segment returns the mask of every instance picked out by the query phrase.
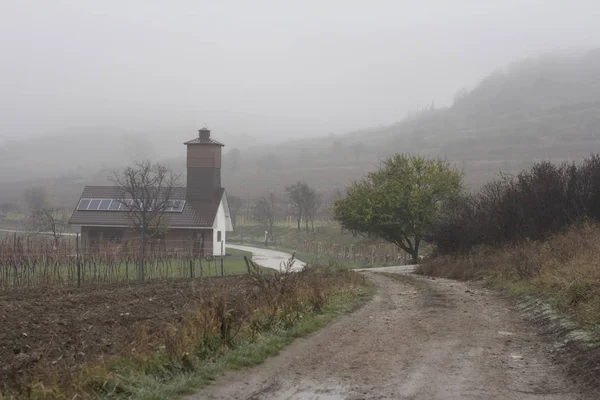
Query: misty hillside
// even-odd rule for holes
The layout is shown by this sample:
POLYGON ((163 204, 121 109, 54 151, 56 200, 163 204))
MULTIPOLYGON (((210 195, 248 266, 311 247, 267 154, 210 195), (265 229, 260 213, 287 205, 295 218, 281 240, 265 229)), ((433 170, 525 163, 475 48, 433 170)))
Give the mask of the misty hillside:
POLYGON ((251 176, 273 189, 277 189, 290 180, 305 179, 325 189, 359 178, 365 170, 373 167, 379 159, 395 152, 409 152, 446 157, 465 170, 467 183, 476 188, 499 172, 514 172, 531 164, 534 160, 547 159, 555 161, 578 160, 600 149, 600 49, 577 55, 550 55, 521 61, 490 75, 471 91, 459 90, 452 107, 437 109, 432 104, 391 126, 314 140, 297 141, 269 148, 259 153, 246 155, 244 168, 225 177, 229 187, 252 192, 251 176), (263 167, 270 160, 273 165, 271 169, 263 167))
MULTIPOLYGON (((490 75, 472 90, 459 90, 451 107, 437 109, 434 104, 428 105, 393 125, 312 139, 298 140, 279 143, 260 143, 256 139, 219 132, 213 132, 215 138, 226 144, 223 165, 223 183, 229 192, 244 196, 254 196, 269 190, 282 192, 285 186, 297 180, 304 180, 324 191, 342 188, 350 181, 359 178, 382 158, 396 152, 409 152, 446 157, 465 171, 467 183, 473 188, 480 186, 500 172, 515 172, 537 160, 579 160, 593 152, 600 151, 600 49, 572 55, 547 55, 518 62, 490 75)), ((165 135, 160 143, 147 139, 153 135, 126 136, 99 132, 86 133, 75 132, 66 135, 11 142, 0 145, 0 181, 16 183, 3 185, 2 199, 14 200, 28 183, 41 184, 43 178, 60 179, 61 185, 52 185, 55 202, 70 204, 85 183, 102 183, 112 170, 142 157, 151 157, 167 163, 183 175, 185 154, 181 141, 188 138, 193 132, 178 132, 176 137, 165 135)))

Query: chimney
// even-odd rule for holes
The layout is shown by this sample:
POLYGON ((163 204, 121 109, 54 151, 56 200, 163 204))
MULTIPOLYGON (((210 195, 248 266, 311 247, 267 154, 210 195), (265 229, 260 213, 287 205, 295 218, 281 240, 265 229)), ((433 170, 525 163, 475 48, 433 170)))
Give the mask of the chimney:
POLYGON ((200 141, 204 142, 208 142, 210 139, 210 130, 206 128, 203 128, 199 130, 199 137, 200 141))
POLYGON ((224 145, 215 140, 210 138, 210 130, 203 128, 198 131, 198 137, 189 141, 184 143, 187 148, 187 158, 186 162, 187 170, 187 200, 198 201, 209 201, 214 200, 215 196, 221 188, 221 150, 224 145))

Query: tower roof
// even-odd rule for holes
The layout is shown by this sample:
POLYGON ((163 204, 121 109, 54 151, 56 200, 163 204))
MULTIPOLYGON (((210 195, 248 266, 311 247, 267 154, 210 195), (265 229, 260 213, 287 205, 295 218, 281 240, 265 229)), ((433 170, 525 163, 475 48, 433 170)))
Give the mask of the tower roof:
POLYGON ((225 145, 215 140, 210 137, 210 130, 204 127, 205 128, 201 128, 198 132, 199 132, 198 137, 188 141, 183 144, 187 145, 214 145, 223 146, 225 145))

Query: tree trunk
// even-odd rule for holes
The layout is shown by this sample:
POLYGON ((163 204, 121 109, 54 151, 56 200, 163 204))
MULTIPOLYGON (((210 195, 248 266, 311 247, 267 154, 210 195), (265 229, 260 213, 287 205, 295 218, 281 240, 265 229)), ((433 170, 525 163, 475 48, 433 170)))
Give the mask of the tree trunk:
POLYGON ((297 229, 299 233, 301 230, 301 216, 298 216, 297 221, 297 229))
POLYGON ((145 233, 143 229, 141 233, 140 248, 139 260, 138 273, 138 281, 142 282, 143 280, 144 282, 144 268, 145 246, 145 233))
POLYGON ((415 240, 414 249, 412 253, 411 252, 412 260, 413 264, 419 264, 419 251, 421 238, 417 235, 416 237, 415 235, 415 240))
POLYGON ((411 254, 412 265, 413 264, 418 264, 419 262, 419 254, 418 250, 414 250, 411 254))

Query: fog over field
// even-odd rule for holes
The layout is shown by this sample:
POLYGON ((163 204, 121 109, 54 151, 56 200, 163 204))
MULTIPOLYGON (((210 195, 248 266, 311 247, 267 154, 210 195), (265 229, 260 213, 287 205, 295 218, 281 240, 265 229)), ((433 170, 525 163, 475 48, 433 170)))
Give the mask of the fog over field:
MULTIPOLYGON (((393 150, 447 155, 463 165, 468 173, 471 156, 499 145, 500 161, 486 167, 492 171, 546 155, 539 147, 555 146, 555 139, 530 140, 531 154, 508 154, 505 132, 496 137, 482 128, 499 126, 497 119, 510 113, 514 126, 501 125, 513 135, 535 132, 536 137, 550 134, 548 129, 526 126, 548 108, 600 101, 600 91, 594 91, 599 65, 593 49, 600 43, 600 4, 594 1, 441 1, 411 2, 386 1, 222 2, 180 0, 175 2, 119 1, 86 2, 68 0, 51 2, 7 1, 0 3, 1 79, 0 102, 0 182, 5 182, 3 198, 18 199, 22 186, 45 184, 54 188, 58 178, 78 192, 83 184, 104 181, 110 170, 143 158, 158 159, 182 170, 184 155, 183 141, 193 138, 198 128, 208 126, 218 140, 241 151, 239 176, 224 167, 224 181, 229 191, 274 188, 297 178, 311 181, 313 174, 304 171, 309 164, 317 177, 326 177, 341 186, 360 175, 393 150), (518 106, 528 119, 502 107, 524 97, 529 100, 518 106), (466 151, 464 141, 474 141, 484 142, 466 151), (519 78, 489 83, 503 74, 519 78), (456 109, 456 99, 466 99, 462 111, 456 109)), ((470 166, 479 170, 479 162, 499 158, 483 153, 470 166)), ((581 156, 578 150, 560 156, 575 159, 581 156)))

